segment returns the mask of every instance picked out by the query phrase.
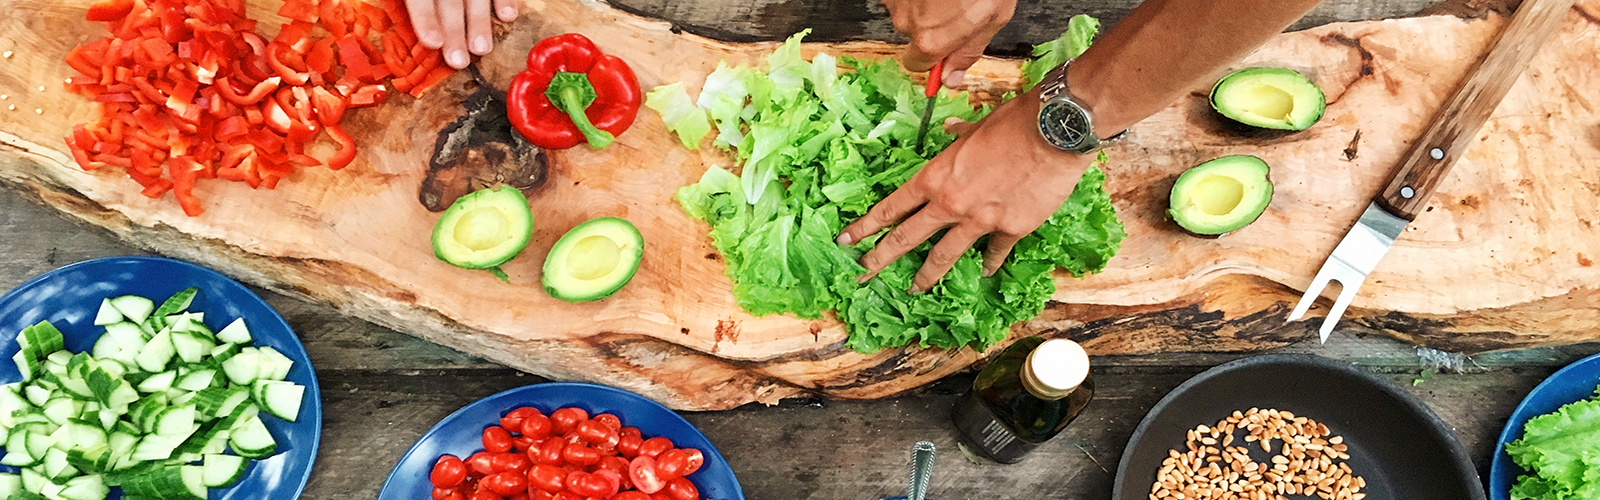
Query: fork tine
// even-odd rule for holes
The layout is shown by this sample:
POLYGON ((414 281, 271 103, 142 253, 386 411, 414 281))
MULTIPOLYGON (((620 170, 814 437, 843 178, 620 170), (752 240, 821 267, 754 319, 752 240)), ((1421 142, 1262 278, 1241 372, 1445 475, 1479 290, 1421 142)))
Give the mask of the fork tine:
POLYGON ((1339 280, 1341 291, 1332 308, 1319 329, 1319 335, 1323 344, 1327 339, 1358 291, 1365 279, 1358 280, 1339 280))
POLYGON ((1325 288, 1330 280, 1330 271, 1326 263, 1315 277, 1291 313, 1286 320, 1288 323, 1302 319, 1316 299, 1325 288))

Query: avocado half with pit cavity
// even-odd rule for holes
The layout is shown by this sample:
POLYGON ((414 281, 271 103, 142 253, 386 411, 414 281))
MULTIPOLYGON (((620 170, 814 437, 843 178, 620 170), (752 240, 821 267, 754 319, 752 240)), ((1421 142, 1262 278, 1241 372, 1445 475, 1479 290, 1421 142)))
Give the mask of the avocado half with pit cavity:
POLYGON ((1211 93, 1211 106, 1225 117, 1249 126, 1272 129, 1297 131, 1307 129, 1323 116, 1325 109, 1325 97, 1321 89, 1305 76, 1293 70, 1281 68, 1248 68, 1231 73, 1217 82, 1211 93))
POLYGON ((636 227, 622 218, 606 217, 587 221, 566 232, 553 246, 544 263, 542 283, 550 296, 569 302, 582 302, 598 300, 611 296, 631 280, 640 265, 644 242, 636 227))
POLYGON ((1197 235, 1218 236, 1241 228, 1255 221, 1266 209, 1273 195, 1273 185, 1268 176, 1269 167, 1262 159, 1247 155, 1233 155, 1214 159, 1191 168, 1179 176, 1172 189, 1168 214, 1182 228, 1197 235))
POLYGON ((477 190, 459 198, 442 214, 431 235, 436 258, 465 269, 492 269, 514 258, 528 243, 531 237, 534 221, 525 196, 517 189, 507 186, 477 190))

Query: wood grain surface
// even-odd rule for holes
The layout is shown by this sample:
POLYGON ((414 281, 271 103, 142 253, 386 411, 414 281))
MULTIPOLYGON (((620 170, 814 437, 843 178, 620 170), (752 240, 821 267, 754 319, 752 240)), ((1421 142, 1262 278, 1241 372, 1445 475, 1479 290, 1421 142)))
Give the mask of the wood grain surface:
MULTIPOLYGON (((0 113, 0 183, 149 250, 197 261, 253 283, 325 303, 352 315, 526 371, 560 379, 594 380, 628 388, 680 408, 710 409, 808 394, 845 398, 884 397, 926 384, 978 360, 973 352, 905 349, 864 356, 844 349, 841 325, 779 316, 752 318, 737 308, 702 225, 684 216, 669 195, 711 165, 729 161, 713 151, 684 151, 649 112, 609 150, 551 152, 549 180, 532 194, 537 228, 530 250, 506 266, 512 285, 434 261, 426 237, 435 217, 416 200, 435 133, 462 112, 459 100, 474 86, 461 74, 421 101, 403 99, 347 117, 364 153, 343 172, 304 171, 273 192, 205 182, 198 191, 209 205, 205 217, 185 218, 170 200, 144 200, 125 178, 81 173, 62 153, 61 136, 87 113, 87 103, 60 90, 65 50, 98 34, 72 2, 0 0, 12 16, 0 21, 0 49, 16 51, 0 78, 0 90, 27 113, 0 113), (583 306, 556 302, 536 286, 545 249, 566 229, 589 217, 623 215, 640 227, 650 247, 636 280, 613 299, 583 306)), ((1471 20, 1440 16, 1330 25, 1280 36, 1242 64, 1287 65, 1313 74, 1331 101, 1324 122, 1301 134, 1272 138, 1236 136, 1207 112, 1202 90, 1140 125, 1111 153, 1114 199, 1132 237, 1107 273, 1084 280, 1062 278, 1056 300, 1039 318, 1019 325, 1015 333, 1074 337, 1097 354, 1253 350, 1287 345, 1310 335, 1311 322, 1283 325, 1287 307, 1404 149, 1505 22, 1499 17, 1471 20), (1215 155, 1254 153, 1271 163, 1279 197, 1257 224, 1220 240, 1184 237, 1162 218, 1166 189, 1180 170, 1215 155)), ((1564 17, 1557 40, 1533 62, 1430 206, 1367 283, 1350 314, 1351 334, 1378 332, 1433 346, 1472 351, 1585 340, 1600 332, 1600 271, 1591 266, 1599 172, 1600 145, 1594 138, 1597 111, 1583 90, 1600 72, 1590 61, 1600 52, 1599 2, 1589 0, 1564 17)), ((507 28, 499 50, 478 62, 489 83, 503 89, 534 40, 559 32, 580 31, 631 63, 646 87, 683 80, 693 90, 718 61, 752 62, 774 45, 718 43, 598 4, 550 0, 526 4, 528 15, 507 28)), ((970 89, 985 97, 1016 87, 1015 62, 989 58, 969 72, 970 89)), ((858 42, 806 48, 871 57, 892 56, 895 46, 858 42)))

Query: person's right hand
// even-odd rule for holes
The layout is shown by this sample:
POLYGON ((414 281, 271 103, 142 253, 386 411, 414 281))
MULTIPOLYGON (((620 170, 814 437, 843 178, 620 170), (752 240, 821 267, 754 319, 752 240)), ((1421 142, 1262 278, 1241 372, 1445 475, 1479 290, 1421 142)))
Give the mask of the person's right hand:
POLYGON ((1016 0, 882 0, 889 11, 894 28, 910 37, 910 43, 901 59, 909 72, 929 71, 936 62, 946 61, 942 83, 952 88, 960 83, 966 70, 977 61, 992 38, 1013 17, 1016 0))
POLYGON ((503 22, 512 22, 517 18, 519 0, 406 0, 405 3, 419 42, 424 46, 441 50, 444 62, 453 68, 462 69, 471 63, 471 55, 483 55, 489 53, 493 47, 491 4, 495 15, 503 22))

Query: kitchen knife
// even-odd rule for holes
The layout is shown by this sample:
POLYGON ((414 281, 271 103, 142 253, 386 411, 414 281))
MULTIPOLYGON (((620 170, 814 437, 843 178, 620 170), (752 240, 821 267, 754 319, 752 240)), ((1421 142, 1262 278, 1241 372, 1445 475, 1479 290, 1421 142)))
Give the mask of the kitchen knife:
POLYGON ((1291 322, 1301 319, 1331 280, 1339 282, 1342 289, 1319 329, 1320 340, 1324 343, 1363 282, 1401 233, 1424 207, 1442 179, 1471 143, 1482 126, 1546 40, 1555 33, 1574 0, 1525 0, 1488 53, 1468 75, 1462 85, 1440 110, 1425 133, 1413 142, 1400 164, 1354 226, 1338 244, 1287 319, 1291 322))
POLYGON ((941 86, 941 76, 945 61, 941 60, 930 69, 925 87, 926 102, 915 143, 915 150, 918 154, 922 153, 925 140, 929 127, 937 95, 941 86))

